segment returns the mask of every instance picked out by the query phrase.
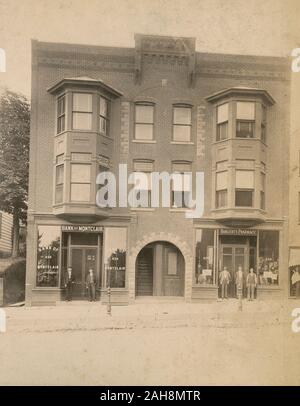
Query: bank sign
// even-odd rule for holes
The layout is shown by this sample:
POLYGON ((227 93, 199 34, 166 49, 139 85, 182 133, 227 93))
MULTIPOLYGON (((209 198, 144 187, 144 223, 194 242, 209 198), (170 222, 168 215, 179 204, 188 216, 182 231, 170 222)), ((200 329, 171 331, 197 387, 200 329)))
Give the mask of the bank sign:
POLYGON ((96 233, 103 232, 103 227, 101 226, 80 225, 63 225, 62 227, 62 231, 65 232, 86 232, 91 233, 95 232, 96 233))

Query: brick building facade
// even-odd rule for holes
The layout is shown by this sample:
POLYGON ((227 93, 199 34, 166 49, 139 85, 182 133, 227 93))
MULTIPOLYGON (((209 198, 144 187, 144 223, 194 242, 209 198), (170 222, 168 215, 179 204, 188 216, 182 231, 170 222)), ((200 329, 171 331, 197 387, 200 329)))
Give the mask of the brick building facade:
MULTIPOLYGON (((67 266, 72 266, 75 275, 74 298, 85 297, 85 279, 89 268, 96 271, 98 298, 105 303, 107 299, 107 286, 111 287, 113 303, 129 304, 139 297, 154 296, 183 297, 186 301, 215 300, 218 296, 218 274, 226 265, 232 276, 228 295, 235 297, 234 275, 239 266, 246 276, 250 268, 254 268, 258 278, 257 299, 286 297, 289 291, 288 258, 289 93, 290 83, 288 62, 285 58, 216 54, 196 52, 194 39, 140 35, 135 35, 135 48, 121 48, 37 42, 32 42, 32 100, 26 296, 26 304, 52 304, 64 298, 63 276, 67 266), (185 218, 186 208, 177 204, 176 197, 185 195, 188 191, 172 182, 170 194, 171 207, 127 207, 101 208, 96 205, 97 174, 108 171, 118 174, 119 164, 128 164, 128 172, 204 173, 204 214, 198 218, 185 218)), ((140 188, 150 200, 151 189, 149 185, 140 188)))

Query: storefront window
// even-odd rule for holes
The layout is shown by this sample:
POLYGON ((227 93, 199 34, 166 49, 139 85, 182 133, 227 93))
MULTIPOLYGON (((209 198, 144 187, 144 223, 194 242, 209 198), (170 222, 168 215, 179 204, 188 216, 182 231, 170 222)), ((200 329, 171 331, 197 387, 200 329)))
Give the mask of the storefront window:
POLYGON ((259 283, 262 285, 278 285, 279 281, 279 231, 259 231, 259 258, 258 269, 259 283))
POLYGON ((112 288, 125 288, 126 263, 126 254, 127 236, 127 232, 126 228, 109 227, 105 229, 104 255, 106 285, 112 288))
POLYGON ((59 276, 59 263, 60 241, 60 226, 38 226, 38 236, 37 259, 37 272, 36 287, 58 287, 59 276))
POLYGON ((214 230, 208 229, 197 229, 196 232, 196 249, 195 278, 196 284, 213 284, 214 276, 214 230))

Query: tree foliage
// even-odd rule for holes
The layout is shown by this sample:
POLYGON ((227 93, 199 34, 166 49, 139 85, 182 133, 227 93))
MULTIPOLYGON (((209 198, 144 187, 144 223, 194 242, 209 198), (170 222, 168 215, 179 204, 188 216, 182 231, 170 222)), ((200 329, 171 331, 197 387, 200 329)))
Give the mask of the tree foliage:
POLYGON ((28 186, 29 162, 29 146, 30 124, 30 106, 28 100, 23 95, 7 90, 0 96, 0 210, 10 213, 24 222, 26 221, 28 186))

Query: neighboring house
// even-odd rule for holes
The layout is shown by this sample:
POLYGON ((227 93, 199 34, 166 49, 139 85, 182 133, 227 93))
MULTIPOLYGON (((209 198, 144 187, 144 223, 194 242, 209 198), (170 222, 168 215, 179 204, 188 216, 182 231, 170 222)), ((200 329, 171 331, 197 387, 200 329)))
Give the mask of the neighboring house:
POLYGON ((11 253, 12 249, 12 233, 13 219, 12 215, 0 211, 0 256, 2 252, 6 255, 11 253))
MULTIPOLYGON (((50 43, 32 41, 32 92, 29 201, 27 239, 26 305, 53 304, 62 299, 64 290, 63 276, 67 266, 72 266, 75 279, 74 298, 82 298, 85 293, 85 280, 89 267, 96 272, 98 295, 101 301, 107 301, 107 285, 111 287, 112 302, 127 304, 139 297, 150 296, 183 298, 187 301, 217 299, 219 274, 226 265, 234 281, 235 271, 242 265, 245 276, 251 266, 258 275, 257 299, 287 297, 289 293, 288 256, 289 135, 290 69, 288 58, 216 54, 195 52, 195 39, 142 35, 135 35, 135 48, 126 48, 50 43), (185 210, 176 200, 188 193, 186 186, 174 181, 171 186, 171 207, 129 207, 99 208, 96 204, 96 174, 109 170, 117 174, 120 163, 128 165, 128 172, 145 172, 148 180, 152 171, 182 174, 204 172, 204 212, 201 218, 186 219, 185 210)), ((140 185, 140 192, 150 200, 152 185, 146 182, 140 185)), ((235 296, 234 282, 230 282, 229 295, 235 296)))

